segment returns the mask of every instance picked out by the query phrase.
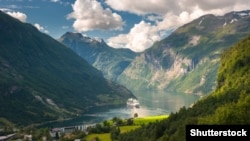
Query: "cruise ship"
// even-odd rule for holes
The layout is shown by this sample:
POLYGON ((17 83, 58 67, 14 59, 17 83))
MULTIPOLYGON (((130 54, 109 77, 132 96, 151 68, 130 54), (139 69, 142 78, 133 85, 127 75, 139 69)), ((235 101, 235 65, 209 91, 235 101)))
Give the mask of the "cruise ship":
POLYGON ((127 106, 132 107, 134 107, 139 108, 140 106, 139 101, 137 99, 133 98, 129 98, 127 101, 127 106))

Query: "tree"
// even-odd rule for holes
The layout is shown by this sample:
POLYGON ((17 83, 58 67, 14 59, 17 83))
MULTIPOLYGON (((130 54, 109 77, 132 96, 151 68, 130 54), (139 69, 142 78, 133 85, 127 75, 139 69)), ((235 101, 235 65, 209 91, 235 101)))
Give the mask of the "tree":
POLYGON ((134 115, 134 118, 137 118, 138 116, 138 114, 136 112, 134 115))
POLYGON ((103 126, 108 127, 110 126, 110 123, 106 120, 103 121, 103 126))
POLYGON ((118 125, 122 124, 123 121, 121 121, 123 120, 117 117, 113 117, 112 122, 113 120, 114 125, 118 125))
POLYGON ((113 127, 110 133, 111 135, 111 140, 113 141, 118 140, 118 138, 120 134, 120 128, 118 127, 113 127))
POLYGON ((133 120, 134 119, 131 118, 127 119, 127 125, 133 125, 133 120))

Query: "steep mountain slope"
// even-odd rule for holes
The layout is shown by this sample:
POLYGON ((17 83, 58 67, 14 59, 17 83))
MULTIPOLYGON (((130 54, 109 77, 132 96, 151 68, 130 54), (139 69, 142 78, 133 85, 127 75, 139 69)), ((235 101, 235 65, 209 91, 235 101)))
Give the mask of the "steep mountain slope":
POLYGON ((221 57, 220 66, 218 71, 217 80, 218 85, 216 89, 209 95, 198 101, 191 107, 186 108, 186 107, 181 108, 177 113, 171 113, 168 119, 155 123, 144 126, 129 133, 121 134, 119 141, 135 141, 139 140, 156 141, 185 141, 186 138, 185 135, 186 134, 185 127, 188 124, 194 125, 198 124, 209 124, 216 125, 214 124, 231 125, 250 125, 250 57, 250 34, 249 36, 225 51, 221 57))
POLYGON ((131 89, 162 89, 170 91, 176 91, 188 93, 205 94, 212 91, 215 87, 216 74, 219 66, 219 57, 222 51, 235 43, 250 33, 250 11, 243 11, 239 12, 233 12, 226 14, 223 16, 205 15, 175 30, 172 34, 162 41, 156 43, 149 49, 135 58, 133 62, 128 66, 118 79, 118 82, 131 89))
POLYGON ((135 57, 136 55, 137 54, 128 49, 115 49, 108 46, 103 40, 93 39, 88 37, 84 37, 79 33, 75 33, 67 32, 58 39, 61 42, 70 48, 74 51, 80 56, 86 60, 97 69, 102 71, 105 78, 110 79, 108 80, 116 81, 117 78, 131 62, 135 57))
POLYGON ((53 120, 66 117, 70 115, 82 114, 86 110, 91 107, 96 106, 123 104, 130 97, 134 97, 132 93, 129 90, 122 86, 106 80, 103 76, 102 73, 90 65, 83 59, 62 44, 47 35, 40 32, 34 27, 32 25, 23 23, 15 19, 0 11, 0 95, 0 127, 4 120, 16 124, 25 125, 37 122, 43 122, 49 120, 53 120))

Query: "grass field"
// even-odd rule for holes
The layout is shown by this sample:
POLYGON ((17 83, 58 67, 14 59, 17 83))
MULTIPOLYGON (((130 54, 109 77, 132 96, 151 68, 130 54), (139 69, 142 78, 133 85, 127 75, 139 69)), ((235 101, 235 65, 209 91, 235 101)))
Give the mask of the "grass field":
POLYGON ((134 126, 121 126, 120 129, 121 133, 124 133, 138 128, 142 126, 136 125, 132 125, 134 126))
POLYGON ((137 125, 147 124, 151 122, 154 122, 162 120, 167 118, 169 116, 167 115, 162 115, 158 116, 152 116, 139 118, 135 118, 134 120, 134 124, 137 125))
MULTIPOLYGON (((167 118, 169 116, 167 115, 161 115, 159 116, 152 116, 139 118, 135 118, 134 121, 134 125, 128 126, 121 126, 119 127, 122 134, 123 133, 128 132, 130 131, 138 128, 142 126, 139 125, 145 124, 149 124, 147 123, 159 121, 167 118)), ((97 137, 98 137, 100 141, 111 141, 110 134, 111 133, 106 133, 104 134, 91 134, 86 137, 86 141, 90 141, 97 137)))
POLYGON ((91 134, 86 137, 86 141, 90 141, 97 137, 99 138, 99 141, 111 141, 110 134, 111 133, 106 133, 104 134, 91 134))
MULTIPOLYGON (((104 134, 91 134, 86 137, 86 141, 90 141, 97 137, 101 140, 99 141, 111 141, 110 134, 111 133, 106 133, 104 134)), ((122 126, 120 127, 121 133, 124 133, 135 129, 141 127, 139 126, 122 126)))

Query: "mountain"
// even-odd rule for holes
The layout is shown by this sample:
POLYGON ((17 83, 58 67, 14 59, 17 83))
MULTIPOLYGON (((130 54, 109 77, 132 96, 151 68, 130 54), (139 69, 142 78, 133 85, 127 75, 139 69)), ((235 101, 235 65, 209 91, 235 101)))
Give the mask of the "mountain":
POLYGON ((117 78, 131 62, 135 57, 136 53, 128 49, 116 49, 109 46, 101 39, 96 39, 82 36, 82 34, 78 33, 67 32, 58 39, 61 42, 74 51, 80 56, 86 60, 93 66, 99 70, 103 72, 104 77, 110 80, 115 81, 116 81, 117 78))
POLYGON ((45 34, 40 32, 30 24, 21 22, 0 11, 0 96, 0 126, 6 124, 26 125, 34 123, 40 123, 52 120, 62 119, 82 114, 91 107, 110 105, 112 106, 126 103, 127 98, 135 96, 127 88, 107 80, 103 77, 102 73, 90 65, 70 49, 56 40, 45 34))
POLYGON ((216 76, 219 65, 219 57, 223 51, 246 36, 250 33, 250 11, 241 11, 237 12, 231 12, 221 16, 216 16, 211 14, 205 15, 176 29, 170 36, 156 43, 150 48, 141 54, 137 56, 118 78, 118 82, 133 90, 141 89, 162 90, 182 92, 189 93, 193 93, 201 95, 211 92, 216 86, 216 76))
POLYGON ((136 141, 140 140, 155 141, 186 141, 186 125, 250 125, 250 110, 249 112, 250 104, 250 34, 229 48, 224 51, 221 56, 220 61, 217 78, 217 82, 218 84, 215 90, 211 93, 195 103, 192 107, 182 107, 179 111, 175 113, 171 113, 168 119, 147 125, 128 133, 124 133, 119 136, 119 141, 136 141))

